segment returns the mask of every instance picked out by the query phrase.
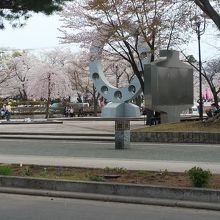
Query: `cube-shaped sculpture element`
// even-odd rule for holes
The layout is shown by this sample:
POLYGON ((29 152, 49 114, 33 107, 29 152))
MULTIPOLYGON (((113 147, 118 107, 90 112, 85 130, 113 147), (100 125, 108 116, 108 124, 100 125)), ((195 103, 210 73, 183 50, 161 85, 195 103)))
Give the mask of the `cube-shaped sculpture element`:
POLYGON ((160 57, 167 57, 166 59, 162 59, 156 62, 149 64, 145 65, 144 70, 144 76, 145 88, 144 92, 145 96, 145 106, 152 109, 164 111, 163 110, 162 106, 175 106, 182 105, 180 106, 189 105, 193 105, 193 69, 188 65, 179 60, 179 51, 167 51, 163 50, 165 51, 160 51, 160 57))
POLYGON ((129 118, 136 117, 140 117, 140 111, 139 107, 131 103, 115 103, 109 102, 102 110, 101 117, 108 118, 121 118, 125 117, 129 118))

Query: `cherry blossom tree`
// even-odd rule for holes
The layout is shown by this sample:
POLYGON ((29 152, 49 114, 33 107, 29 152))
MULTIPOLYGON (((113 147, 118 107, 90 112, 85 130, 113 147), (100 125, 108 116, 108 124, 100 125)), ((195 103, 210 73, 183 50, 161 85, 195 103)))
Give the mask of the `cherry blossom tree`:
POLYGON ((86 93, 89 86, 88 68, 89 58, 88 53, 84 51, 73 54, 71 54, 69 58, 68 64, 66 68, 73 90, 75 90, 77 93, 84 94, 86 93))
POLYGON ((219 102, 220 98, 218 97, 220 93, 220 60, 218 57, 207 62, 204 68, 203 75, 206 80, 206 81, 208 84, 210 89, 213 96, 214 101, 215 105, 219 107, 219 102))
POLYGON ((23 100, 27 100, 27 89, 29 81, 30 76, 32 72, 33 66, 35 66, 37 61, 37 60, 34 56, 25 52, 23 53, 18 53, 12 54, 12 58, 8 61, 7 66, 11 76, 12 76, 7 82, 6 89, 14 96, 20 95, 19 96, 22 101, 23 100))
POLYGON ((107 45, 106 51, 110 54, 116 54, 120 56, 125 60, 130 63, 134 74, 136 74, 141 84, 143 90, 144 90, 142 58, 147 57, 151 61, 155 60, 155 55, 157 50, 163 47, 170 48, 176 44, 180 44, 181 41, 188 38, 183 38, 183 30, 185 30, 185 37, 189 26, 189 22, 186 22, 186 17, 184 9, 181 5, 176 6, 174 1, 160 1, 152 0, 148 1, 140 0, 128 0, 100 1, 94 0, 90 1, 84 0, 77 0, 72 4, 68 4, 65 8, 61 15, 64 24, 61 30, 65 36, 61 38, 64 43, 81 43, 82 46, 90 47, 92 42, 103 43, 107 45))
POLYGON ((0 94, 1 96, 5 95, 3 86, 10 77, 11 76, 9 71, 8 70, 7 66, 6 62, 7 64, 7 59, 5 59, 5 56, 4 58, 3 53, 1 53, 0 62, 0 94))
POLYGON ((30 83, 28 89, 28 97, 33 99, 45 99, 46 101, 46 118, 50 117, 49 116, 49 107, 52 99, 60 99, 65 98, 71 96, 72 92, 72 88, 68 75, 65 71, 64 64, 65 66, 65 59, 62 59, 64 60, 57 58, 63 56, 63 53, 62 55, 53 51, 51 54, 51 52, 46 55, 44 60, 36 66, 31 77, 30 83))
MULTIPOLYGON (((2 51, 1 53, 0 62, 0 93, 1 97, 8 97, 13 96, 19 94, 17 93, 18 91, 14 89, 17 87, 17 84, 15 80, 14 81, 15 75, 14 71, 13 73, 11 66, 12 68, 11 62, 18 54, 17 52, 12 54, 6 51, 2 51)), ((19 52, 19 56, 21 55, 19 52)))
POLYGON ((134 77, 134 73, 133 72, 130 64, 124 60, 119 56, 111 56, 106 55, 103 59, 103 68, 107 79, 112 85, 116 87, 120 87, 127 86, 130 82, 133 77, 134 77))
MULTIPOLYGON (((203 63, 203 65, 201 73, 205 80, 205 83, 203 83, 203 86, 208 87, 211 92, 216 106, 219 106, 219 100, 220 88, 219 84, 220 80, 220 59, 218 58, 215 58, 203 63)), ((187 62, 195 69, 196 73, 197 74, 194 74, 196 78, 194 81, 198 83, 199 64, 198 62, 192 55, 188 56, 186 56, 183 52, 183 54, 185 57, 187 62)))

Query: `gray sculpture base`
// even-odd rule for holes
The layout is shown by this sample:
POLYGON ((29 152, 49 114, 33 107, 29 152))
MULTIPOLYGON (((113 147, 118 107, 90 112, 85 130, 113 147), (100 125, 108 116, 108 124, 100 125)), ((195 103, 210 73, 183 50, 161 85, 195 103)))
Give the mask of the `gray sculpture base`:
POLYGON ((115 123, 115 149, 126 149, 130 147, 130 121, 126 120, 116 120, 115 123))
POLYGON ((129 103, 113 103, 109 102, 102 110, 101 117, 113 118, 122 117, 140 117, 140 111, 139 107, 133 104, 129 103))
POLYGON ((159 106, 159 105, 155 107, 158 109, 160 110, 158 111, 162 111, 161 116, 161 123, 171 123, 180 122, 180 115, 183 110, 187 109, 192 105, 182 105, 166 106, 159 106))

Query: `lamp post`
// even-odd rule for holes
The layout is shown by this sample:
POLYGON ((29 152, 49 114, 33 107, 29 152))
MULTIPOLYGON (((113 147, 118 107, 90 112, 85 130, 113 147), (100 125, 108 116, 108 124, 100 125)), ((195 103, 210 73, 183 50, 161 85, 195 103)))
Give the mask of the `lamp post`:
POLYGON ((192 26, 196 32, 198 41, 198 45, 199 61, 199 117, 202 122, 203 118, 203 107, 202 90, 202 69, 201 52, 201 35, 203 35, 205 31, 205 19, 201 20, 200 17, 196 16, 195 17, 193 20, 194 20, 194 24, 192 26), (201 26, 203 22, 203 26, 201 28, 201 26))

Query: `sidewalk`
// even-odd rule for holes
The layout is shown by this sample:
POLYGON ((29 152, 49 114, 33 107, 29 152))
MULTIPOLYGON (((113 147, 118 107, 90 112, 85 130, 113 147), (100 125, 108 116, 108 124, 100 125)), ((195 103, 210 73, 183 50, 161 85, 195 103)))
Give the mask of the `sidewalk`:
MULTIPOLYGON (((23 122, 23 119, 12 119, 10 123, 5 123, 5 120, 0 122, 0 132, 16 132, 20 133, 24 132, 35 133, 55 133, 53 134, 60 133, 89 133, 93 134, 94 133, 98 134, 109 133, 114 134, 115 122, 113 121, 97 117, 85 117, 81 118, 75 117, 77 118, 62 118, 50 119, 47 121, 44 119, 33 120, 37 123, 27 123, 29 122, 18 124, 18 122, 23 122)), ((139 120, 135 121, 131 121, 131 129, 141 128, 145 126, 143 120, 139 120)))
POLYGON ((75 167, 79 167, 86 168, 84 167, 93 168, 120 167, 129 170, 139 170, 162 171, 167 170, 170 172, 184 172, 190 169, 195 166, 198 166, 204 169, 209 169, 213 173, 220 174, 220 163, 208 162, 177 161, 157 160, 124 159, 104 158, 75 157, 49 156, 21 155, 0 155, 0 163, 11 164, 9 163, 18 164, 29 164, 47 166, 75 167))

